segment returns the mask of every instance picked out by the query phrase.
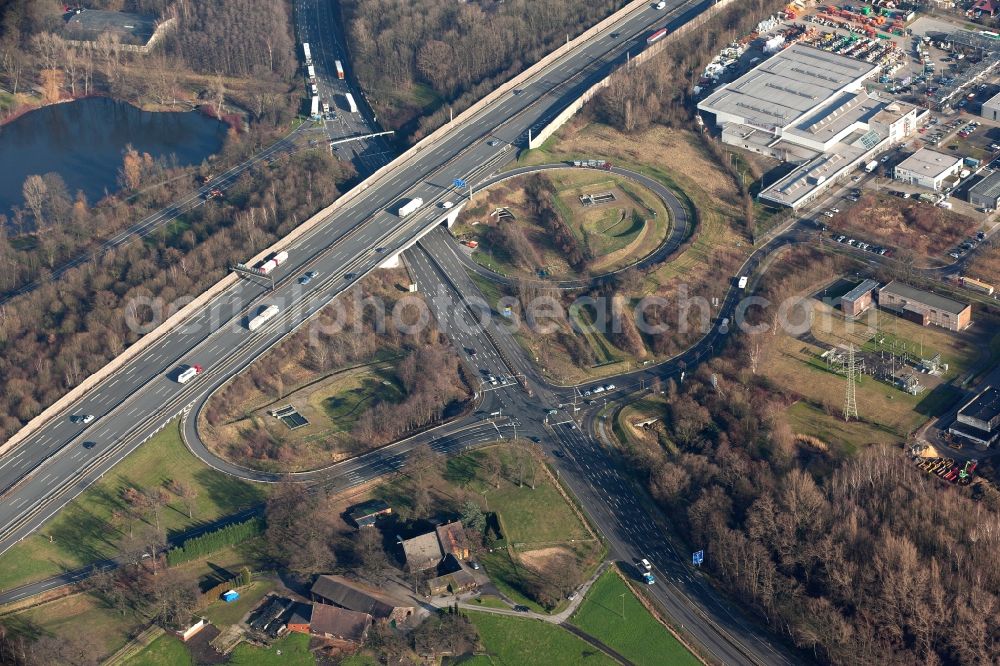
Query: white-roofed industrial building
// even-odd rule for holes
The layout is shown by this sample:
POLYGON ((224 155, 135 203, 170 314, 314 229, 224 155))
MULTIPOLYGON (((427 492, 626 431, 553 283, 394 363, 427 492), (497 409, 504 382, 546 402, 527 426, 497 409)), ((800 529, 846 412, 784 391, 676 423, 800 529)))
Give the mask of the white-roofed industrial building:
POLYGON ((938 190, 942 189, 943 184, 946 179, 959 173, 963 162, 962 158, 934 151, 923 147, 895 167, 894 176, 897 180, 929 189, 938 190))
POLYGON ((877 73, 879 66, 797 43, 778 53, 735 81, 720 88, 699 104, 699 110, 713 117, 725 143, 799 165, 795 170, 763 191, 759 197, 776 204, 797 208, 815 199, 836 179, 860 164, 878 150, 902 141, 916 131, 918 108, 911 105, 885 101, 869 95, 863 88, 864 81, 877 73))

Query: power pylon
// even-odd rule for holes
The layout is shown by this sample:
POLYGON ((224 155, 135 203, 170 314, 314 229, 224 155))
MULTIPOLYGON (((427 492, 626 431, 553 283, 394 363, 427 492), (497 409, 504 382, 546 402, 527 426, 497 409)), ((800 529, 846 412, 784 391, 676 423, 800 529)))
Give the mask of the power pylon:
POLYGON ((851 418, 858 419, 858 412, 856 398, 856 381, 858 370, 855 359, 853 343, 848 344, 847 359, 845 365, 845 371, 847 382, 844 409, 844 415, 845 421, 850 421, 851 418))

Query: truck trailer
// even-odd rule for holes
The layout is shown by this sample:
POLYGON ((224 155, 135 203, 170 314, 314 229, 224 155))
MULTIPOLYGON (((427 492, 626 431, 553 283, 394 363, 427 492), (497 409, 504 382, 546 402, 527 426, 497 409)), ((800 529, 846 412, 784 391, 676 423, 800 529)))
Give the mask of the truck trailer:
POLYGON ((960 284, 966 288, 990 296, 994 293, 994 287, 984 282, 965 276, 959 278, 960 284))
POLYGON ((277 315, 279 311, 278 305, 270 305, 257 315, 249 320, 246 327, 251 331, 255 331, 270 319, 277 315))
POLYGON ((423 204, 422 198, 417 197, 410 200, 399 208, 398 214, 401 218, 405 217, 419 209, 423 204))
POLYGON ((345 79, 345 74, 343 66, 340 60, 335 60, 335 67, 337 75, 337 78, 341 80, 345 79))
POLYGON ((313 119, 318 119, 320 116, 320 100, 319 96, 315 94, 311 96, 311 110, 310 114, 313 119))
POLYGON ((184 366, 177 375, 176 381, 182 385, 202 372, 203 368, 197 364, 186 366, 184 366))
POLYGON ((314 81, 316 77, 315 69, 314 65, 307 65, 307 70, 308 78, 312 81, 314 81))
POLYGON ((304 55, 305 63, 308 65, 312 64, 312 58, 311 54, 310 45, 304 42, 302 45, 303 55, 304 55))
POLYGON ((664 27, 652 33, 647 37, 646 42, 648 46, 658 41, 667 35, 668 31, 667 28, 664 27))
POLYGON ((358 113, 358 108, 353 96, 351 93, 345 93, 345 98, 348 108, 351 113, 358 113))

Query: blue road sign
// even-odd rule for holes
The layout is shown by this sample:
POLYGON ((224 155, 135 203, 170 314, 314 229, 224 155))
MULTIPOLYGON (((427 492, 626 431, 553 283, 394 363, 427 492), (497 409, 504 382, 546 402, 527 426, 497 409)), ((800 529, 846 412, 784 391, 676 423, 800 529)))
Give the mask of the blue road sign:
POLYGON ((704 559, 704 553, 703 549, 693 553, 692 556, 692 564, 696 566, 700 566, 704 559))
POLYGON ((462 188, 467 186, 467 182, 464 180, 460 178, 456 178, 453 180, 453 184, 455 187, 462 188))

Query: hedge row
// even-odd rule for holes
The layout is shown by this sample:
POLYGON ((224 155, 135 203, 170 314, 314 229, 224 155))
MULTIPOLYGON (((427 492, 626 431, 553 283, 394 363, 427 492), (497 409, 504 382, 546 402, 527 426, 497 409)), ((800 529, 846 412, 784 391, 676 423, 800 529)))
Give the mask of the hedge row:
POLYGON ((264 528, 264 520, 258 516, 246 521, 229 525, 203 535, 185 540, 181 545, 170 549, 167 553, 167 563, 171 566, 197 559, 215 552, 225 547, 245 541, 261 534, 264 528))

